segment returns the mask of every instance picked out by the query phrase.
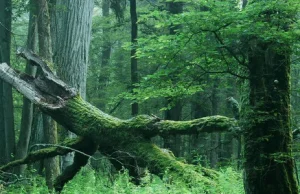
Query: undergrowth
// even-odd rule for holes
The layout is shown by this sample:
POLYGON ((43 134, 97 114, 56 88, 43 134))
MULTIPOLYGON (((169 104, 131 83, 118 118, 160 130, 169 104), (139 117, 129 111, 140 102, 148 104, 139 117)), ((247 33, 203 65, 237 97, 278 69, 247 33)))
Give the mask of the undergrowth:
MULTIPOLYGON (((217 187, 212 188, 208 188, 204 185, 200 185, 196 187, 188 188, 178 183, 170 183, 166 180, 162 180, 158 177, 149 173, 146 170, 145 176, 143 177, 139 186, 136 185, 131 182, 131 178, 126 170, 113 176, 103 172, 96 172, 89 167, 85 167, 69 182, 65 186, 61 194, 81 194, 85 193, 90 194, 159 194, 200 194, 204 193, 211 194, 242 194, 244 193, 241 173, 236 172, 231 167, 220 170, 220 174, 217 187)), ((0 187, 0 193, 3 194, 44 194, 48 193, 47 188, 43 177, 35 177, 26 182, 15 184, 8 187, 0 187)))

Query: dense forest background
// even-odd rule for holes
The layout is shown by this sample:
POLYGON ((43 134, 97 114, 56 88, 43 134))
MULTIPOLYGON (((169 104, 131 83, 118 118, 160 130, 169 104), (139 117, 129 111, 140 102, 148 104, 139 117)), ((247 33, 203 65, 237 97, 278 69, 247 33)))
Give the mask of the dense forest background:
MULTIPOLYGON (((98 152, 89 158, 89 163, 63 188, 62 193, 219 193, 259 193, 246 188, 251 186, 242 183, 251 180, 243 177, 245 165, 249 167, 249 151, 258 149, 256 157, 263 158, 264 147, 275 147, 269 134, 263 134, 255 139, 260 142, 270 142, 258 148, 246 138, 255 136, 249 132, 251 127, 261 129, 268 128, 272 122, 259 126, 272 115, 289 127, 275 123, 287 131, 279 134, 285 139, 292 138, 287 144, 288 149, 274 155, 274 161, 291 165, 292 176, 299 181, 300 165, 300 113, 299 4, 297 0, 272 0, 262 1, 258 0, 198 1, 188 0, 178 1, 134 0, 90 0, 86 1, 36 0, 0 0, 0 62, 9 63, 13 68, 34 76, 41 74, 40 70, 36 70, 30 63, 15 55, 19 47, 31 49, 46 61, 59 78, 79 91, 82 98, 104 112, 120 119, 129 119, 138 115, 150 115, 162 120, 187 121, 210 116, 221 115, 235 119, 241 132, 233 133, 223 132, 193 133, 181 135, 175 134, 154 137, 150 140, 183 164, 190 164, 213 170, 218 173, 218 184, 210 187, 204 184, 196 187, 182 187, 181 183, 173 181, 166 169, 164 178, 160 179, 146 168, 135 166, 138 176, 133 176, 126 168, 116 169, 108 155, 98 152), (254 100, 259 107, 260 93, 251 92, 255 87, 258 91, 261 85, 266 85, 264 92, 272 97, 281 91, 285 97, 278 99, 280 103, 288 98, 286 107, 277 102, 263 107, 279 107, 278 112, 269 109, 250 109, 254 100), (285 65, 282 61, 282 55, 290 65, 286 70, 287 76, 282 69, 273 77, 267 77, 270 72, 285 65), (271 56, 276 59, 273 66, 260 68, 264 63, 258 60, 271 56), (290 86, 286 86, 287 92, 280 88, 286 76, 290 86), (260 49, 270 53, 260 57, 260 49), (265 77, 265 81, 259 82, 259 77, 265 77), (279 112, 288 109, 287 114, 279 112)), ((0 166, 16 159, 24 158, 28 152, 55 145, 76 136, 59 125, 8 84, 1 80, 0 85, 0 166)), ((53 190, 53 180, 73 162, 74 151, 67 155, 20 166, 8 171, 0 171, 0 193, 46 193, 53 190)), ((298 193, 298 187, 291 181, 288 193, 298 193)), ((281 145, 286 140, 277 139, 276 142, 281 145)), ((283 172, 277 170, 278 177, 283 172)))

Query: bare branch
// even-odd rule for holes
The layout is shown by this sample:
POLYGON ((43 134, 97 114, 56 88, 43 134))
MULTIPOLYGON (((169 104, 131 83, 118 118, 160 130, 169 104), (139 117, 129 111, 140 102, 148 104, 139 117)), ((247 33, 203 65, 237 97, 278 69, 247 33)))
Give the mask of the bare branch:
POLYGON ((8 185, 14 184, 18 182, 28 180, 32 180, 28 178, 20 178, 17 174, 6 172, 0 170, 0 184, 1 186, 1 184, 5 186, 10 186, 8 185), (10 181, 5 181, 1 180, 2 179, 14 179, 10 181))

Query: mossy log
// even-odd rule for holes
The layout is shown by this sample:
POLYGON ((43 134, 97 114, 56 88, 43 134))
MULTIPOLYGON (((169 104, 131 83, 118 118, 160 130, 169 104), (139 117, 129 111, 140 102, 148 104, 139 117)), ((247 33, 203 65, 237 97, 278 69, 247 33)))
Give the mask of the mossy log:
MULTIPOLYGON (((208 132, 235 131, 238 127, 235 119, 219 116, 206 117, 188 121, 174 121, 162 120, 154 116, 140 115, 128 120, 122 120, 105 113, 83 100, 75 89, 70 87, 55 76, 44 61, 34 54, 26 50, 22 50, 19 54, 28 60, 33 64, 39 67, 42 73, 36 78, 30 76, 16 71, 11 68, 5 63, 0 64, 0 78, 12 85, 22 94, 34 103, 39 106, 42 111, 49 115, 59 123, 80 137, 80 138, 64 143, 67 146, 91 155, 98 149, 102 153, 111 156, 122 153, 128 155, 123 159, 119 160, 120 164, 129 168, 132 175, 137 170, 133 168, 136 165, 148 168, 152 173, 162 176, 166 171, 173 181, 180 182, 190 185, 195 183, 215 185, 216 172, 193 166, 177 161, 176 158, 151 143, 150 138, 158 135, 163 136, 173 134, 197 134, 201 132, 208 132)), ((3 170, 17 165, 29 163, 56 155, 66 154, 70 150, 57 147, 45 148, 30 154, 24 159, 12 162, 0 168, 3 170)), ((60 191, 65 183, 72 178, 87 161, 89 157, 81 154, 77 152, 75 157, 74 164, 60 175, 56 181, 55 186, 56 190, 60 191)))

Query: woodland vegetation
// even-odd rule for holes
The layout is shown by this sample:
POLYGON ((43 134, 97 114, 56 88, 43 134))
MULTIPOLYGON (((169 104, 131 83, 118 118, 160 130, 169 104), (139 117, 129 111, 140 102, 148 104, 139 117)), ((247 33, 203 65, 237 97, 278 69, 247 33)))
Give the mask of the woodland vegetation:
POLYGON ((84 1, 48 0, 0 0, 0 193, 195 193, 230 193, 263 194, 267 193, 292 194, 299 193, 298 182, 300 115, 300 95, 299 42, 300 38, 299 9, 299 0, 183 1, 90 0, 84 1))

